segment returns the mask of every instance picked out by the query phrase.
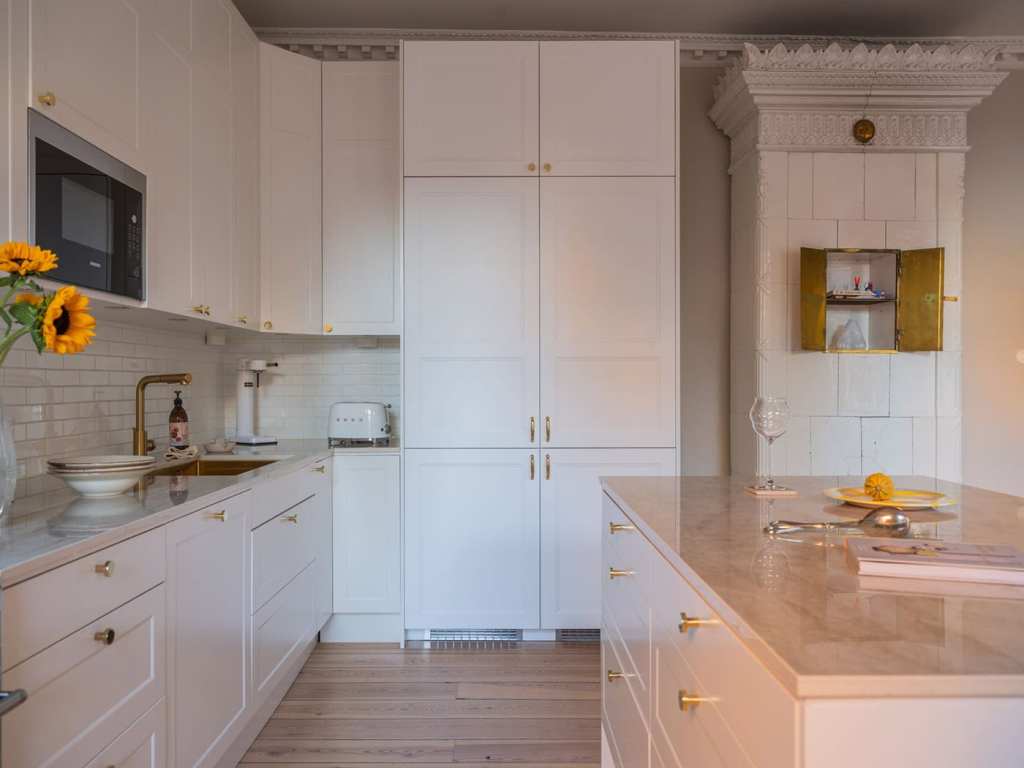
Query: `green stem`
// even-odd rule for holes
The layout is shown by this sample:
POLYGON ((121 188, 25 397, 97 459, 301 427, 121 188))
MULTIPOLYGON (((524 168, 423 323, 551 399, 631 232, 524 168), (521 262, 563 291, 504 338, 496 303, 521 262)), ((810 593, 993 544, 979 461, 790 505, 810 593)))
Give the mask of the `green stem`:
POLYGON ((0 343, 0 366, 1 368, 8 354, 15 343, 22 337, 31 332, 31 327, 24 327, 7 338, 0 343))

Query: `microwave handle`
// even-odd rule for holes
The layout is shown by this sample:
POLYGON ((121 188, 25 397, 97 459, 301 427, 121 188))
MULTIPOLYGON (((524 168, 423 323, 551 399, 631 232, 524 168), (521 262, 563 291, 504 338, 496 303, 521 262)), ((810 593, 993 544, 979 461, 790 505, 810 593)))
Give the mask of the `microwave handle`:
POLYGON ((22 689, 18 689, 11 691, 0 691, 0 717, 5 715, 25 702, 27 698, 27 693, 22 689))

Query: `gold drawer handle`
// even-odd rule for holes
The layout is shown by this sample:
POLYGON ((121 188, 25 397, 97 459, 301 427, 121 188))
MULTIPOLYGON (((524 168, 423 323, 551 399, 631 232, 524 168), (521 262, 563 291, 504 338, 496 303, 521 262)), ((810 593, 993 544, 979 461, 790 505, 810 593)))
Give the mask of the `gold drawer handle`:
POLYGON ((315 472, 323 474, 327 471, 325 465, 319 465, 312 468, 312 471, 315 472))
POLYGON ((545 454, 545 479, 550 480, 551 478, 551 459, 550 454, 545 454))
POLYGON ((551 428, 551 420, 550 416, 545 416, 545 436, 546 442, 550 442, 552 429, 551 428))
POLYGON ((96 564, 94 569, 96 573, 100 574, 106 577, 112 577, 114 570, 114 561, 109 560, 101 564, 96 564))
POLYGON ((226 522, 226 515, 225 511, 220 511, 209 514, 210 519, 222 522, 226 522))
POLYGON ((626 678, 628 674, 621 672, 616 672, 609 669, 607 672, 607 681, 611 683, 617 680, 626 678))
POLYGON ((699 618, 693 618, 684 612, 680 612, 680 621, 678 625, 679 632, 685 634, 688 630, 704 626, 710 626, 720 624, 719 620, 712 618, 705 619, 699 618))
POLYGON ((703 697, 695 694, 691 694, 684 690, 680 690, 678 696, 678 704, 681 711, 686 712, 704 703, 710 703, 716 700, 709 697, 703 697))
POLYGON ((298 514, 293 514, 282 517, 283 522, 293 523, 297 524, 299 522, 299 518, 298 514))
POLYGON ((946 302, 959 302, 959 296, 953 295, 944 295, 942 299, 946 302))
POLYGON ((237 319, 238 323, 243 324, 241 325, 246 325, 248 321, 248 319, 246 315, 240 315, 237 319))
POLYGON ((94 639, 99 642, 109 646, 113 644, 116 636, 115 630, 112 628, 107 628, 107 629, 94 633, 94 639))
POLYGON ((634 576, 636 571, 630 570, 622 570, 613 568, 609 568, 609 577, 612 581, 616 578, 634 576))
POLYGON ((56 102, 56 96, 52 91, 48 91, 39 95, 37 100, 44 106, 51 107, 55 106, 56 102))
POLYGON ((535 441, 536 431, 536 418, 531 415, 529 422, 529 431, 531 445, 535 441))
POLYGON ((534 480, 536 476, 536 464, 535 457, 532 453, 529 458, 529 476, 530 480, 534 480))
POLYGON ((631 524, 627 524, 611 522, 609 525, 609 531, 611 535, 621 532, 632 532, 636 530, 635 526, 631 524))

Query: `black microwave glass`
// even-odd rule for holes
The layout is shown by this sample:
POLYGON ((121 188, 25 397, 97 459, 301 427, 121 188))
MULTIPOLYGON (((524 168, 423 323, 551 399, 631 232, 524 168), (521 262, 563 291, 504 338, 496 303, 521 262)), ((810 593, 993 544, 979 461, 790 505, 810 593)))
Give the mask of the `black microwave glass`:
POLYGON ((31 109, 29 115, 31 227, 30 236, 35 244, 52 251, 58 256, 58 268, 44 275, 49 279, 140 300, 144 299, 144 209, 145 179, 143 175, 31 109))

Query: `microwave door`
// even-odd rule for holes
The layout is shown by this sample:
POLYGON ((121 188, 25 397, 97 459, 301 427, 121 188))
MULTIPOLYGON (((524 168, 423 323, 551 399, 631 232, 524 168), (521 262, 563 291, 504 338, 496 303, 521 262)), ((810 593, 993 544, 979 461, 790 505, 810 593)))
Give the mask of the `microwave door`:
POLYGON ((100 174, 58 173, 54 174, 36 174, 36 241, 42 247, 52 250, 58 255, 59 263, 58 269, 46 276, 62 281, 106 292, 111 289, 112 245, 114 222, 110 179, 100 174))

